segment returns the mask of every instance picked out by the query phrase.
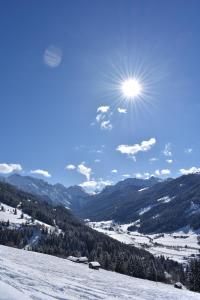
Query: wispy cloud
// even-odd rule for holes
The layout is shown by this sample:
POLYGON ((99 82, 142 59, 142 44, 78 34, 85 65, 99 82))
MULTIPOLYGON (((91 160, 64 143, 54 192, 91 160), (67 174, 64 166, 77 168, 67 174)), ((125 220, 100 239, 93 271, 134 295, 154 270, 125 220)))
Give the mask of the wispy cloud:
MULTIPOLYGON (((112 122, 111 121, 113 115, 116 111, 116 110, 111 110, 110 106, 106 105, 104 105, 97 108, 97 110, 96 121, 91 123, 91 124, 93 127, 96 123, 99 124, 100 128, 103 130, 112 130, 113 126, 112 122)), ((122 114, 126 114, 127 113, 127 109, 118 107, 117 110, 118 113, 122 114)))
POLYGON ((107 113, 109 111, 110 107, 108 106, 101 106, 97 108, 97 112, 100 113, 107 113))
POLYGON ((70 164, 65 167, 67 170, 72 170, 76 169, 76 166, 72 164, 70 164))
POLYGON ((87 181, 90 181, 90 177, 91 175, 92 169, 86 166, 85 165, 83 162, 81 165, 80 163, 77 167, 77 170, 78 172, 86 177, 87 181))
POLYGON ((142 178, 143 178, 143 174, 139 173, 135 173, 134 176, 139 179, 142 178))
POLYGON ((135 173, 133 176, 139 179, 147 179, 151 177, 152 175, 148 172, 141 173, 137 172, 139 173, 135 173))
POLYGON ((117 108, 118 112, 122 114, 126 114, 127 113, 127 109, 123 108, 117 108))
POLYGON ((13 164, 1 163, 0 166, 0 173, 5 174, 9 174, 9 173, 22 171, 22 166, 19 164, 13 164))
POLYGON ((118 173, 118 170, 117 169, 113 169, 112 171, 111 169, 111 173, 118 173))
POLYGON ((149 159, 149 162, 154 163, 152 162, 158 161, 158 158, 154 157, 153 157, 149 159))
POLYGON ((131 175, 129 174, 123 174, 122 177, 127 178, 131 177, 131 175))
POLYGON ((132 157, 135 158, 135 155, 140 152, 144 152, 149 151, 156 142, 156 139, 154 138, 152 138, 146 141, 142 141, 140 144, 128 145, 120 145, 115 149, 118 151, 122 153, 123 154, 127 154, 127 155, 132 157))
POLYGON ((173 163, 173 159, 167 159, 166 162, 170 164, 173 163))
POLYGON ((30 172, 31 174, 35 174, 43 176, 49 178, 51 177, 51 175, 47 170, 37 169, 35 170, 31 170, 30 172))
POLYGON ((171 171, 168 169, 164 169, 160 170, 158 168, 155 172, 155 175, 159 176, 162 175, 167 175, 171 174, 171 171))
POLYGON ((101 129, 108 130, 112 130, 113 127, 110 121, 111 120, 106 120, 108 121, 102 121, 100 125, 101 129))
MULTIPOLYGON (((110 107, 108 106, 101 106, 97 108, 96 122, 99 124, 101 129, 104 130, 111 130, 113 128, 112 124, 110 120, 110 118, 112 114, 112 112, 110 112, 110 107)), ((92 123, 93 126, 96 123, 92 123)))
POLYGON ((165 145, 164 151, 163 149, 163 154, 168 157, 171 157, 172 156, 171 145, 172 144, 168 143, 165 145))
MULTIPOLYGON (((85 176, 88 182, 89 180, 90 182, 91 173, 92 175, 92 170, 91 168, 86 166, 84 161, 83 163, 82 161, 82 163, 77 166, 76 166, 72 164, 67 165, 65 168, 66 169, 72 171, 70 170, 75 170, 79 173, 85 176)), ((98 161, 97 159, 96 162, 98 161)))
POLYGON ((191 174, 200 173, 200 168, 196 167, 192 167, 188 169, 185 169, 183 168, 179 170, 180 174, 185 175, 191 174))
POLYGON ((97 163, 101 162, 101 160, 99 159, 95 159, 94 162, 97 163))
POLYGON ((187 154, 191 154, 193 151, 193 149, 192 148, 188 148, 183 151, 187 154))

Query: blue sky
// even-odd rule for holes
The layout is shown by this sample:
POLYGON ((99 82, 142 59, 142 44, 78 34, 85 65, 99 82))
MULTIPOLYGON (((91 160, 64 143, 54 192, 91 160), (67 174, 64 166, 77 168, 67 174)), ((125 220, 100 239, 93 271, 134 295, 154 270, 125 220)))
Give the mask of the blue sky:
POLYGON ((93 189, 108 183, 117 181, 130 176, 147 177, 153 174, 165 178, 169 176, 177 176, 183 173, 199 171, 200 163, 199 156, 200 146, 198 124, 200 109, 199 93, 200 45, 200 21, 199 16, 200 2, 194 0, 188 1, 176 0, 170 1, 98 0, 54 1, 50 0, 14 1, 0 1, 0 36, 1 40, 0 57, 0 99, 1 107, 0 130, 1 138, 0 163, 0 173, 7 174, 17 171, 23 174, 38 176, 53 182, 61 182, 66 185, 82 184, 93 189), (121 83, 131 77, 138 79, 143 89, 142 96, 131 102, 123 96, 121 89, 121 83))

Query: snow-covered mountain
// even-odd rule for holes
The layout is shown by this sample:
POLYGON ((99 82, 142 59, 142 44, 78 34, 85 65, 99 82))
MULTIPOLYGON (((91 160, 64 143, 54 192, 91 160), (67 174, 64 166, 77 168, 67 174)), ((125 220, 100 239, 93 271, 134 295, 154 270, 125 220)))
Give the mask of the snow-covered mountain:
POLYGON ((13 185, 19 189, 26 192, 39 196, 43 199, 55 205, 60 204, 71 209, 76 210, 82 206, 83 202, 87 200, 88 194, 79 186, 74 186, 67 188, 63 185, 59 183, 55 184, 51 184, 41 179, 29 176, 22 176, 18 174, 13 174, 6 177, 0 177, 0 181, 6 182, 13 185))
POLYGON ((195 174, 185 175, 174 179, 170 179, 163 181, 158 178, 152 177, 148 179, 143 179, 131 178, 121 181, 114 185, 106 187, 100 193, 93 195, 89 195, 79 186, 66 187, 61 184, 49 184, 43 180, 31 177, 15 174, 1 179, 11 184, 22 190, 38 196, 42 199, 55 205, 60 204, 69 208, 79 217, 93 221, 111 220, 122 223, 139 222, 139 226, 131 229, 132 230, 138 229, 142 233, 153 233, 172 232, 178 230, 183 227, 188 226, 195 230, 200 230, 200 174, 195 174))
POLYGON ((163 282, 167 281, 165 273, 167 271, 173 280, 179 279, 182 273, 182 267, 174 262, 156 258, 151 254, 143 249, 125 245, 90 228, 73 216, 70 210, 60 206, 54 206, 44 201, 37 197, 17 189, 13 186, 6 183, 0 183, 0 244, 16 247, 22 249, 27 249, 39 252, 65 257, 70 255, 81 256, 87 256, 90 261, 98 260, 103 268, 132 276, 153 280, 157 280, 163 282), (157 268, 157 274, 153 266, 157 268))
POLYGON ((100 269, 99 271, 89 269, 88 265, 75 263, 68 260, 51 256, 18 249, 0 246, 0 258, 1 262, 0 275, 0 300, 50 300, 54 299, 73 300, 83 299, 92 300, 98 300, 102 299, 109 300, 159 300, 163 299, 174 300, 196 300, 200 299, 200 294, 187 291, 186 289, 180 290, 176 289, 171 285, 154 282, 135 278, 100 269))
POLYGON ((93 200, 88 202, 79 212, 80 217, 94 221, 100 221, 113 220, 116 222, 124 223, 137 222, 137 226, 133 226, 130 230, 138 230, 142 233, 153 233, 172 232, 189 225, 194 230, 200 230, 200 174, 191 174, 189 175, 185 175, 178 178, 156 183, 152 185, 138 185, 132 180, 125 181, 117 184, 111 188, 107 188, 99 194, 93 196, 93 200))

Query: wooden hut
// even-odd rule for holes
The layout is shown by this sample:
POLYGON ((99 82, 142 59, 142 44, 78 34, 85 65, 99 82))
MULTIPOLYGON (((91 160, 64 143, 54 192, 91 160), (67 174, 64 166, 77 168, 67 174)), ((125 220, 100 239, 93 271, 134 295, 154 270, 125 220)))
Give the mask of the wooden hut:
POLYGON ((88 258, 86 257, 79 257, 78 260, 79 263, 88 263, 88 258))
POLYGON ((180 282, 176 282, 174 285, 175 288, 182 289, 183 287, 183 286, 180 282))
POLYGON ((93 262, 89 262, 89 268, 97 270, 99 270, 100 266, 101 267, 99 263, 95 261, 93 262))
POLYGON ((67 259, 73 262, 78 262, 78 259, 80 258, 72 256, 68 256, 67 259))

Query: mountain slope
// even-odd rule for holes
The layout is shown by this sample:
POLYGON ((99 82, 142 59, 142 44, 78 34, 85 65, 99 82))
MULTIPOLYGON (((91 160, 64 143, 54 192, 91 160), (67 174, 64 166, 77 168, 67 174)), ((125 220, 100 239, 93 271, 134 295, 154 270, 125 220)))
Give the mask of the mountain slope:
POLYGON ((147 233, 167 232, 174 231, 182 227, 189 226, 196 230, 200 229, 200 174, 191 174, 189 175, 185 175, 178 178, 169 180, 155 184, 147 188, 142 188, 132 185, 126 186, 119 189, 114 189, 109 193, 104 192, 93 196, 93 200, 85 205, 82 209, 79 214, 83 218, 88 218, 92 221, 113 220, 117 222, 125 223, 137 221, 139 222, 139 228, 140 232, 147 233))
MULTIPOLYGON (((25 248, 29 245, 31 240, 35 238, 35 232, 37 235, 37 242, 30 246, 30 250, 55 255, 62 257, 66 257, 70 255, 81 256, 86 256, 91 260, 98 260, 101 264, 103 268, 126 274, 132 276, 149 279, 161 281, 166 281, 165 271, 169 272, 174 278, 182 278, 182 267, 173 261, 168 261, 161 258, 156 258, 145 250, 136 248, 136 247, 123 244, 109 237, 90 228, 73 216, 70 210, 60 206, 53 206, 46 202, 42 201, 37 197, 19 190, 13 186, 5 183, 0 183, 0 203, 14 208, 14 212, 19 209, 24 215, 28 215, 31 219, 31 223, 24 221, 24 224, 13 226, 13 221, 7 222, 0 220, 0 244, 11 245, 20 248, 25 248), (56 230, 48 230, 47 225, 54 226, 56 230), (157 271, 155 274, 155 267, 157 271), (38 223, 39 220, 42 224, 38 223)), ((0 214, 8 213, 7 211, 0 214)))
POLYGON ((0 179, 2 182, 6 182, 13 185, 21 190, 41 197, 42 199, 55 205, 59 205, 60 204, 76 211, 80 208, 87 199, 88 195, 82 188, 78 186, 74 186, 67 189, 64 185, 58 183, 53 185, 41 179, 36 178, 29 176, 22 176, 18 174, 14 174, 7 177, 1 177, 0 179))
POLYGON ((135 300, 160 300, 164 298, 172 300, 196 300, 200 298, 199 294, 183 290, 179 290, 170 285, 152 282, 147 280, 133 278, 120 274, 103 270, 96 271, 89 269, 87 265, 74 263, 70 261, 47 255, 0 246, 1 265, 0 272, 1 281, 0 284, 0 300, 18 300, 41 299, 39 300, 61 299, 76 300, 81 299, 96 300, 105 299, 126 300, 130 299, 135 300))

